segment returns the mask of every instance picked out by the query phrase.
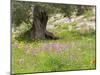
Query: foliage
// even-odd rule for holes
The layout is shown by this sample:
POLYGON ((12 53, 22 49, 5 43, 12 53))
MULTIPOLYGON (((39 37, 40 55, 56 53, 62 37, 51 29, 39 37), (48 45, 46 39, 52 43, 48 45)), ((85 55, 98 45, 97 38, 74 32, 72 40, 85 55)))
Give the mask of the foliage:
POLYGON ((16 31, 15 32, 14 31, 15 37, 20 37, 25 35, 23 34, 31 28, 31 25, 24 22, 23 22, 19 25, 21 26, 16 27, 16 31))
POLYGON ((70 18, 73 14, 75 11, 76 13, 76 6, 78 5, 63 5, 59 8, 61 8, 61 12, 63 12, 65 17, 66 17, 66 16, 70 18))
POLYGON ((20 26, 21 23, 24 22, 28 24, 31 24, 32 15, 31 10, 31 5, 29 3, 23 2, 12 1, 12 9, 11 7, 12 11, 12 22, 14 27, 20 26))
POLYGON ((88 18, 87 19, 94 15, 95 14, 91 13, 93 11, 89 10, 87 11, 85 11, 83 15, 84 15, 84 18, 88 18))
MULTIPOLYGON (((70 17, 69 18, 76 12, 80 13, 82 9, 82 11, 91 10, 89 6, 85 6, 73 5, 63 4, 59 4, 59 5, 54 3, 50 4, 52 3, 42 3, 42 4, 38 2, 39 3, 34 2, 30 2, 18 1, 12 1, 12 9, 11 7, 12 11, 12 16, 13 14, 12 19, 13 27, 17 27, 20 26, 21 23, 24 22, 27 24, 31 24, 32 26, 32 20, 33 22, 32 18, 35 16, 31 15, 35 13, 33 13, 34 7, 34 6, 38 5, 44 8, 47 12, 49 16, 51 16, 58 13, 62 13, 64 16, 70 17), (80 12, 78 12, 79 10, 80 12)), ((83 11, 82 13, 84 13, 83 11)))
POLYGON ((80 6, 76 6, 77 14, 76 15, 78 16, 83 14, 88 11, 91 11, 92 10, 92 6, 86 6, 78 5, 80 6))

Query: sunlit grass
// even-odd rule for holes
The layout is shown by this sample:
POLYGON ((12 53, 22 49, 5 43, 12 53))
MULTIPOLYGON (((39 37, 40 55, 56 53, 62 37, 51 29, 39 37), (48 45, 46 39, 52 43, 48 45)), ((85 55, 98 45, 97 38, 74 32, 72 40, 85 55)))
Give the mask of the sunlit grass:
POLYGON ((54 33, 56 33, 54 34, 60 38, 57 40, 37 40, 29 41, 23 40, 23 39, 19 41, 14 38, 14 34, 12 37, 12 73, 27 73, 42 72, 59 71, 76 70, 93 69, 97 68, 95 66, 96 63, 94 62, 95 60, 95 41, 96 43, 95 37, 95 33, 91 33, 84 35, 79 34, 79 32, 75 30, 69 31, 64 27, 53 30, 49 30, 54 33), (60 46, 62 50, 56 49, 59 48, 60 48, 60 46), (64 46, 63 48, 62 46, 63 44, 64 46), (68 47, 65 48, 65 46, 66 46, 68 47), (46 44, 46 48, 45 46, 46 44))

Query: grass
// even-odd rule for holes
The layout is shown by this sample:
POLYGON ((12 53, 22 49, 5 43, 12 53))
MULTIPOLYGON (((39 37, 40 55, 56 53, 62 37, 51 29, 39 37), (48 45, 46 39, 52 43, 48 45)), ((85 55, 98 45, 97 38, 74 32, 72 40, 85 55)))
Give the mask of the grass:
MULTIPOLYGON (((23 39, 19 41, 14 38, 14 34, 12 37, 12 73, 27 73, 42 72, 59 71, 79 70, 91 69, 95 69, 96 68, 95 57, 95 38, 95 33, 89 33, 85 35, 82 35, 78 33, 80 32, 73 30, 69 31, 68 32, 67 27, 63 26, 63 27, 58 28, 54 30, 51 29, 50 31, 54 33, 55 33, 56 37, 57 36, 61 38, 57 40, 35 40, 30 42, 30 41, 23 40, 23 39), (67 46, 66 48, 62 46, 67 46), (56 45, 54 46, 53 46, 52 45, 56 45), (51 48, 51 46, 53 47, 51 48)), ((71 24, 74 25, 75 23, 71 24)))

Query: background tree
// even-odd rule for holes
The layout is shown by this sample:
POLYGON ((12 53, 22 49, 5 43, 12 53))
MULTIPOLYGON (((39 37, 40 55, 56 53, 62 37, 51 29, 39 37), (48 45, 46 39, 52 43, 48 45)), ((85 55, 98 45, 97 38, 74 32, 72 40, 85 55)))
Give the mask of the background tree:
POLYGON ((78 16, 84 14, 86 11, 91 10, 93 9, 91 7, 93 6, 88 6, 78 5, 77 7, 76 5, 77 14, 76 15, 78 16))
POLYGON ((83 11, 86 10, 85 7, 76 5, 70 5, 60 4, 60 5, 52 3, 53 4, 49 3, 41 3, 43 4, 39 3, 27 2, 12 1, 12 16, 13 14, 12 19, 12 24, 14 28, 15 28, 21 25, 23 22, 27 24, 27 25, 30 24, 31 26, 28 31, 23 34, 26 35, 28 34, 29 37, 31 37, 31 39, 45 39, 45 38, 49 39, 47 38, 52 39, 57 39, 57 37, 53 35, 53 33, 47 31, 46 28, 49 16, 53 14, 61 13, 62 14, 65 16, 69 17, 70 18, 74 11, 75 13, 77 8, 77 10, 78 14, 82 14, 83 11))

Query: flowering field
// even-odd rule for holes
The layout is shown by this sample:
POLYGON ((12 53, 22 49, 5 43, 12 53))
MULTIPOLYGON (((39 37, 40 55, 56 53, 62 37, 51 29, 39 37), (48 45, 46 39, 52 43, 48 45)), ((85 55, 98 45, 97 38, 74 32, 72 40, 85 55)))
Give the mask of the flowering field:
MULTIPOLYGON (((14 38, 14 35, 12 35, 12 73, 26 73, 43 72, 60 71, 78 70, 95 69, 96 64, 95 53, 96 49, 95 44, 96 40, 95 39, 95 32, 92 32, 88 33, 84 31, 86 35, 80 34, 80 31, 77 31, 73 29, 72 30, 68 30, 66 25, 65 24, 61 26, 63 27, 58 27, 55 29, 47 29, 50 31, 54 33, 56 33, 54 34, 60 38, 56 40, 33 40, 29 41, 25 40, 22 39, 18 40, 14 38)), ((70 26, 74 24, 76 23, 70 23, 70 26)))

